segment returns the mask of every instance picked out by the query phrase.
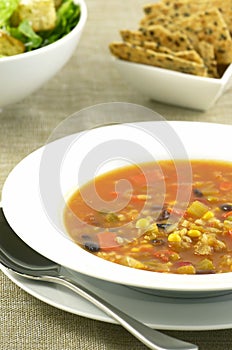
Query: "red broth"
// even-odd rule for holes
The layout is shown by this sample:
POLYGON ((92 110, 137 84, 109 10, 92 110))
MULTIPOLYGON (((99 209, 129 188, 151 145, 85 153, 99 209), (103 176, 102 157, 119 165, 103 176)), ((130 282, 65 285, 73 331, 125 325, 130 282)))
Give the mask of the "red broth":
POLYGON ((232 163, 220 161, 204 160, 191 160, 190 164, 192 171, 191 181, 181 184, 178 174, 185 171, 188 161, 161 161, 157 163, 138 164, 117 169, 97 177, 72 195, 68 201, 64 213, 64 220, 67 231, 73 241, 89 252, 99 257, 128 267, 157 272, 185 274, 206 274, 232 272, 232 163), (130 184, 126 183, 120 183, 120 179, 127 179, 130 184), (181 196, 189 193, 189 197, 181 196))

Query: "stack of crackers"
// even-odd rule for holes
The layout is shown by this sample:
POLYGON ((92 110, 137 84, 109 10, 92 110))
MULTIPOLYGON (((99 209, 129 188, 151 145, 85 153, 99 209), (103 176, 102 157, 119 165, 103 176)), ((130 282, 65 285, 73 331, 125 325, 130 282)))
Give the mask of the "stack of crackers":
POLYGON ((137 30, 120 30, 122 41, 111 43, 109 47, 112 54, 121 59, 133 62, 150 65, 181 72, 205 77, 220 78, 224 71, 232 61, 232 0, 162 0, 158 2, 144 6, 144 16, 141 21, 137 30))

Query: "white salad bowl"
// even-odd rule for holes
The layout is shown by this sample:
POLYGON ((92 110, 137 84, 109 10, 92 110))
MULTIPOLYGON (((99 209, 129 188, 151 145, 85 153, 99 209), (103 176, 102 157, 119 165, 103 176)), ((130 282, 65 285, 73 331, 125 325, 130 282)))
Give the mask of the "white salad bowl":
POLYGON ((106 171, 125 165, 125 161, 142 163, 142 161, 179 158, 227 160, 232 161, 231 154, 232 141, 231 136, 232 126, 209 123, 185 122, 149 121, 105 126, 73 134, 56 140, 37 150, 28 156, 17 165, 9 175, 4 185, 2 195, 2 204, 4 213, 9 223, 16 233, 30 246, 41 254, 70 269, 99 279, 138 288, 145 289, 149 292, 173 293, 195 295, 210 293, 225 293, 232 289, 232 272, 225 273, 198 275, 185 275, 145 271, 116 264, 100 258, 88 252, 73 242, 67 233, 63 220, 63 214, 66 200, 73 191, 95 176, 106 171))
POLYGON ((51 78, 65 65, 72 55, 77 46, 83 31, 87 18, 87 8, 84 0, 78 0, 79 5, 80 3, 81 12, 79 21, 72 31, 65 36, 50 45, 27 52, 13 56, 5 57, 0 58, 0 75, 1 79, 0 94, 0 107, 15 103, 30 95, 38 89, 51 78))
POLYGON ((205 111, 212 107, 227 89, 231 86, 232 80, 232 65, 229 66, 220 79, 197 76, 143 64, 130 62, 113 57, 113 61, 117 68, 123 80, 149 98, 167 104, 179 106, 187 108, 205 111))

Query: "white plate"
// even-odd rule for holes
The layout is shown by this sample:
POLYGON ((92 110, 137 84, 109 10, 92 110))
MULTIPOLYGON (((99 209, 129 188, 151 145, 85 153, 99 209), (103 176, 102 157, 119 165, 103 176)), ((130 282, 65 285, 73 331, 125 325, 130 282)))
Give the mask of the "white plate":
POLYGON ((121 164, 113 161, 105 164, 104 159, 114 159, 115 150, 124 152, 126 141, 131 146, 126 148, 132 153, 125 155, 136 161, 155 159, 163 159, 171 155, 174 159, 184 157, 232 160, 231 152, 232 146, 232 125, 226 125, 190 122, 154 122, 107 126, 62 138, 32 153, 17 165, 9 175, 4 185, 2 193, 2 203, 5 216, 14 231, 30 246, 43 255, 69 269, 108 281, 120 284, 155 289, 162 289, 168 291, 204 292, 232 290, 232 273, 209 275, 187 275, 165 274, 139 270, 115 264, 99 258, 85 251, 71 241, 66 234, 62 221, 62 215, 65 195, 77 185, 77 174, 82 173, 82 183, 94 176, 89 171, 94 160, 112 168, 121 164), (92 151, 94 156, 85 164, 92 151), (96 158, 96 149, 101 152, 96 158), (145 155, 141 151, 141 147, 145 148, 145 155), (152 154, 146 151, 152 150, 152 154), (103 159, 97 158, 102 155, 103 159))
MULTIPOLYGON (((77 277, 91 284, 92 291, 99 292, 102 297, 140 321, 156 329, 183 330, 201 330, 224 329, 232 328, 232 293, 210 298, 185 299, 177 298, 168 298, 141 293, 128 287, 114 284, 102 281, 78 274, 66 269, 66 274, 73 278, 77 277)), ((26 279, 18 276, 4 267, 2 267, 2 271, 17 285, 30 294, 43 301, 62 310, 82 316, 93 319, 111 323, 115 323, 115 321, 85 300, 64 287, 47 283, 32 281, 26 279)))

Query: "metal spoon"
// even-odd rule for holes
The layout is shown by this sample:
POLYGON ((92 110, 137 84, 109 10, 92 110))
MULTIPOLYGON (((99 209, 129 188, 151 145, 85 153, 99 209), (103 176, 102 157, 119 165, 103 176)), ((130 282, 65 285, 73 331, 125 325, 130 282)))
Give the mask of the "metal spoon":
POLYGON ((157 350, 195 350, 199 349, 196 345, 176 339, 157 331, 136 320, 115 307, 94 293, 83 285, 81 279, 80 281, 72 280, 61 274, 61 265, 57 264, 41 255, 36 252, 22 241, 13 231, 6 221, 1 210, 0 213, 0 263, 17 274, 25 278, 42 281, 57 283, 67 287, 92 303, 108 315, 114 319, 150 349, 157 350))

